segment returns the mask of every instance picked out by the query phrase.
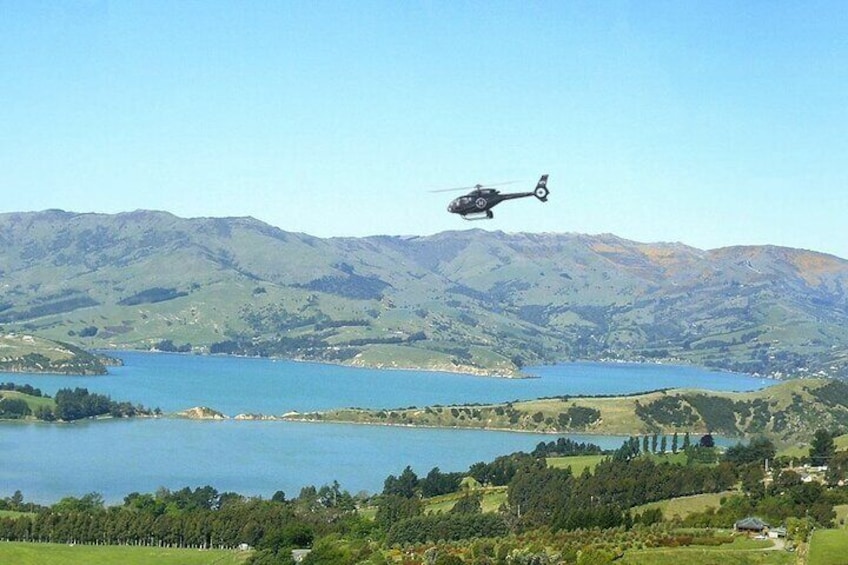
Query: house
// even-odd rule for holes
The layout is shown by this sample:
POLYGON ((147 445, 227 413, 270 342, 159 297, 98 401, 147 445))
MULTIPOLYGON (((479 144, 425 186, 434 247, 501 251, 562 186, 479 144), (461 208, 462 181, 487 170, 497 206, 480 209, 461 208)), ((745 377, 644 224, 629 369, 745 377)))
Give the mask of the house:
POLYGON ((299 563, 303 561, 303 560, 311 551, 311 549, 293 549, 291 553, 292 558, 295 563, 299 563))
POLYGON ((784 527, 779 527, 768 530, 768 537, 771 539, 787 538, 787 529, 784 527))
POLYGON ((737 532, 762 534, 768 531, 771 526, 759 518, 755 517, 747 517, 737 521, 734 525, 734 528, 737 532))

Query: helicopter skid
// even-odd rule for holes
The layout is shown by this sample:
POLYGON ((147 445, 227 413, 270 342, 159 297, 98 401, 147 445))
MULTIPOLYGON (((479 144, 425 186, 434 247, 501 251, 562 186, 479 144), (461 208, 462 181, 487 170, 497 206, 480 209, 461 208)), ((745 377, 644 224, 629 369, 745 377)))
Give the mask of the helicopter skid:
POLYGON ((486 220, 493 219, 493 214, 490 210, 485 212, 481 212, 477 213, 477 212, 465 214, 461 215, 464 220, 471 221, 486 220))

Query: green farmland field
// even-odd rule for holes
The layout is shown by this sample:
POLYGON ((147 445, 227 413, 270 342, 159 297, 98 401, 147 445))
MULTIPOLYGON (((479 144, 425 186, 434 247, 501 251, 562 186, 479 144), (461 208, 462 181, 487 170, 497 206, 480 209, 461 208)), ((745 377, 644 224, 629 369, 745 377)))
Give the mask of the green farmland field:
POLYGON ((598 463, 608 456, 602 455, 576 455, 578 456, 556 457, 547 457, 546 461, 549 467, 564 469, 570 467, 574 476, 580 476, 587 467, 591 473, 593 472, 598 463))
POLYGON ((0 510, 0 518, 16 518, 24 516, 32 516, 35 514, 33 513, 20 512, 14 511, 0 510))
POLYGON ((105 565, 145 565, 149 564, 166 565, 234 565, 244 563, 250 553, 221 550, 172 549, 118 546, 76 546, 61 544, 0 542, 0 563, 22 565, 88 565, 92 564, 105 565))
MULTIPOLYGON (((474 491, 482 494, 481 508, 483 512, 496 512, 507 500, 507 491, 506 487, 487 487, 478 489, 474 491)), ((426 501, 425 511, 428 513, 437 513, 450 511, 459 499, 466 495, 466 493, 453 493, 445 495, 437 496, 426 501)))
POLYGON ((710 508, 718 508, 722 498, 730 496, 737 493, 731 491, 727 491, 720 493, 707 493, 682 497, 650 503, 640 506, 634 508, 634 511, 639 512, 654 508, 658 508, 662 511, 664 519, 670 520, 676 517, 685 518, 692 514, 696 513, 703 512, 710 508))
POLYGON ((773 549, 773 543, 768 540, 751 540, 744 538, 739 538, 730 546, 708 547, 695 546, 678 548, 654 549, 626 552, 624 556, 615 563, 622 565, 679 565, 683 562, 687 565, 794 565, 796 556, 792 553, 779 549, 773 549))
POLYGON ((813 534, 810 543, 808 559, 808 565, 844 565, 848 560, 848 534, 844 529, 816 530, 813 534))

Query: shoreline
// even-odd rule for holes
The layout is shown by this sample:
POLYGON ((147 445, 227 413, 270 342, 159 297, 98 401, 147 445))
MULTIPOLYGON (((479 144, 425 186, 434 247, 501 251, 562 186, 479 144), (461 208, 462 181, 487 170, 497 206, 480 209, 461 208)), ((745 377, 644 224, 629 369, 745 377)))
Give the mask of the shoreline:
MULTIPOLYGON (((422 424, 408 424, 384 422, 372 422, 341 420, 315 419, 306 418, 302 419, 275 415, 239 414, 234 416, 222 415, 222 417, 194 417, 174 414, 146 415, 123 418, 117 418, 110 416, 97 417, 71 421, 49 421, 26 419, 0 419, 0 426, 7 424, 34 425, 54 425, 67 426, 97 422, 108 422, 142 420, 185 420, 199 422, 219 423, 228 421, 237 422, 265 422, 340 425, 373 426, 393 428, 456 431, 488 432, 550 436, 582 436, 604 438, 620 438, 625 441, 628 437, 651 435, 644 432, 608 432, 585 430, 548 431, 484 426, 477 427, 467 426, 445 426, 422 424)), ((712 434, 717 437, 732 441, 743 441, 743 437, 712 434)), ((702 435, 709 432, 689 430, 690 436, 702 435)), ((657 432, 658 436, 671 436, 676 432, 657 432)), ((677 434, 687 433, 678 431, 677 434)))
MULTIPOLYGON (((123 352, 137 354, 151 354, 264 360, 275 362, 286 362, 334 366, 356 369, 388 371, 405 371, 435 373, 512 380, 543 378, 537 374, 523 372, 523 367, 518 375, 511 375, 500 372, 466 366, 452 369, 441 366, 434 367, 422 366, 390 366, 379 364, 360 364, 329 360, 231 354, 206 353, 194 351, 190 352, 176 352, 145 349, 137 349, 115 347, 111 349, 92 349, 91 352, 119 354, 123 352)), ((535 365, 529 365, 528 368, 575 364, 584 364, 679 367, 695 368, 703 371, 744 376, 756 379, 774 380, 779 382, 803 377, 792 377, 740 372, 698 364, 679 358, 630 360, 603 357, 596 359, 570 359, 535 365)), ((822 375, 821 378, 835 378, 822 375)))

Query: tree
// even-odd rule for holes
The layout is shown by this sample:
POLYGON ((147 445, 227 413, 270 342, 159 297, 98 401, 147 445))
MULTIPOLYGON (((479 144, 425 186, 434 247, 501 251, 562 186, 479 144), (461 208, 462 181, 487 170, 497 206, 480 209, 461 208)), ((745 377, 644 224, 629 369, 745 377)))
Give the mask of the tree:
POLYGON ((631 436, 629 439, 624 441, 621 447, 614 452, 612 459, 624 461, 632 459, 639 455, 639 440, 635 437, 631 436))
POLYGON ((419 481, 417 476, 409 465, 398 477, 391 475, 385 479, 384 484, 383 494, 388 495, 396 495, 408 498, 416 496, 417 489, 419 481))
POLYGON ((387 531, 395 523, 401 520, 417 516, 423 512, 423 508, 421 502, 416 498, 409 498, 396 495, 382 495, 377 503, 378 509, 375 518, 375 522, 382 530, 387 531))
POLYGON ((794 487, 799 486, 803 483, 800 475, 791 469, 783 469, 777 476, 774 482, 774 486, 779 493, 794 487))
POLYGON ((672 437, 672 443, 671 445, 672 453, 676 454, 678 450, 678 435, 675 431, 672 437))
POLYGON ((743 465, 753 463, 759 465, 763 465, 765 461, 774 459, 776 451, 774 444, 767 438, 753 438, 747 446, 740 443, 730 447, 726 451, 724 457, 725 460, 736 465, 743 465))
POLYGON ((34 415, 37 419, 45 421, 52 421, 56 419, 56 416, 54 412, 51 407, 44 405, 36 407, 34 415))
POLYGON ((763 480, 765 475, 763 467, 752 463, 744 465, 740 468, 739 473, 741 484, 743 491, 751 495, 756 498, 761 498, 764 494, 764 489, 763 480))
POLYGON ((344 543, 338 534, 334 534, 317 540, 309 554, 301 561, 305 565, 333 565, 343 563, 354 563, 355 560, 348 545, 344 543))
POLYGON ((660 452, 664 454, 667 450, 667 436, 663 435, 660 442, 660 452))
POLYGON ((786 521, 787 534, 788 538, 797 544, 805 542, 808 538, 813 529, 814 525, 813 520, 808 517, 802 518, 788 517, 786 521))
POLYGON ((96 492, 92 492, 80 498, 70 496, 62 499, 53 506, 53 510, 59 513, 86 512, 103 509, 104 505, 104 500, 101 494, 96 492))
POLYGON ((826 476, 829 485, 835 485, 848 477, 848 451, 840 451, 831 458, 828 464, 828 469, 826 476))
POLYGON ((658 444, 658 434, 654 433, 651 438, 651 449, 652 453, 656 453, 657 452, 658 444))
POLYGON ((459 499, 451 509, 449 513, 456 514, 478 514, 482 512, 482 493, 477 492, 475 493, 468 493, 459 499))
POLYGON ((814 435, 809 452, 810 462, 813 466, 826 466, 835 455, 836 449, 833 435, 828 431, 824 429, 817 429, 814 435))
POLYGON ((31 413, 31 411, 26 401, 19 398, 2 398, 0 401, 0 418, 13 419, 18 419, 23 418, 31 413))
POLYGON ((423 497, 427 498, 458 491, 463 477, 463 473, 442 473, 438 467, 434 467, 425 478, 419 481, 419 486, 423 497))
POLYGON ((493 462, 489 463, 478 462, 470 466, 467 473, 481 484, 485 485, 500 486, 507 485, 521 468, 529 467, 544 466, 544 459, 538 459, 526 453, 518 452, 510 455, 497 457, 493 462))
POLYGON ((333 481, 332 485, 323 485, 317 492, 317 501, 324 507, 337 509, 342 512, 354 511, 355 507, 355 502, 349 492, 341 489, 338 481, 333 481))
POLYGON ((707 433, 700 438, 699 442, 699 446, 702 447, 711 448, 715 446, 714 440, 713 436, 709 433, 707 433))
POLYGON ((275 554, 281 553, 281 550, 286 550, 292 548, 305 548, 312 544, 314 538, 314 534, 312 530, 308 525, 297 522, 291 522, 283 525, 274 525, 268 529, 264 536, 257 543, 257 549, 268 549, 275 554))
POLYGON ((16 490, 12 496, 12 497, 8 499, 9 509, 15 511, 19 510, 23 507, 24 501, 23 495, 20 490, 16 490))

